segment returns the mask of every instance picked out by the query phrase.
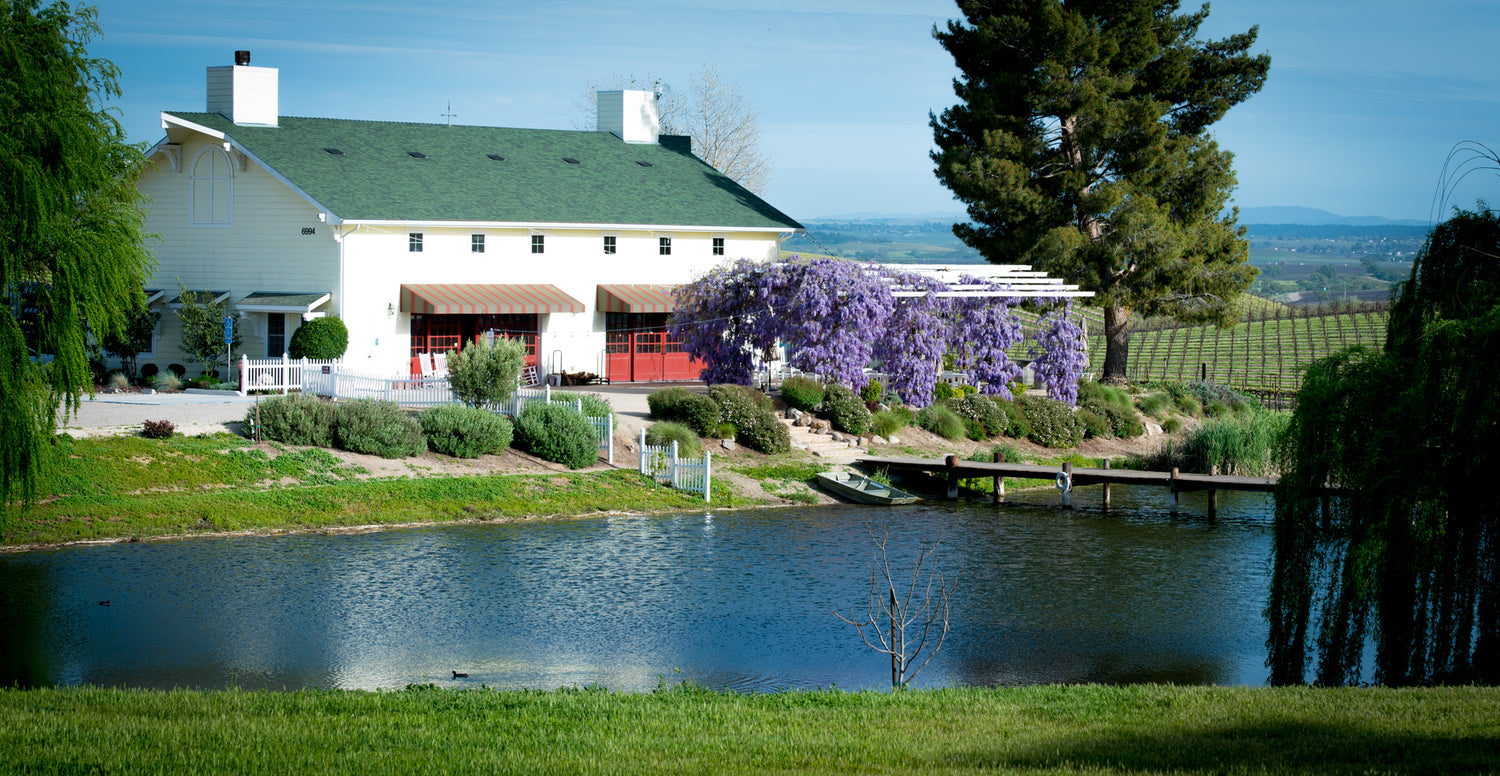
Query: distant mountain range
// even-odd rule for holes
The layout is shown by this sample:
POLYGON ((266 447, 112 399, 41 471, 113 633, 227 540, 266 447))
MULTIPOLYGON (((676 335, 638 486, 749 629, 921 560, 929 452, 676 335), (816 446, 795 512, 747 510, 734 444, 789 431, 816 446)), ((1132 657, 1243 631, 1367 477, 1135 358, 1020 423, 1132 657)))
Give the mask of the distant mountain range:
POLYGON ((1408 226, 1427 227, 1429 222, 1412 219, 1392 219, 1379 216, 1341 216, 1322 209, 1294 206, 1274 206, 1270 207, 1251 207, 1241 208, 1238 221, 1242 224, 1343 225, 1354 226, 1408 226))
MULTIPOLYGON (((1296 206, 1241 207, 1238 223, 1243 224, 1374 226, 1404 226, 1427 227, 1429 222, 1413 219, 1392 219, 1380 216, 1341 216, 1322 209, 1296 206)), ((957 222, 968 218, 962 211, 952 212, 937 212, 918 214, 901 214, 868 212, 802 219, 808 222, 828 222, 867 221, 883 223, 934 221, 957 222)))

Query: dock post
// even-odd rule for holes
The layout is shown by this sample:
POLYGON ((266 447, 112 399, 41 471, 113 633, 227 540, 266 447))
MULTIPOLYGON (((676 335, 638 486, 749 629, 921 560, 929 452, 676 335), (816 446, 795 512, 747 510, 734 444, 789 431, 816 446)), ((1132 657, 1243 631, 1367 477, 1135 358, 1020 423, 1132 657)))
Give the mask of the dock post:
POLYGON ((1062 471, 1065 476, 1065 481, 1066 487, 1062 492, 1062 506, 1067 509, 1072 509, 1072 462, 1064 462, 1062 465, 1062 471))
MULTIPOLYGON (((1108 479, 1105 479, 1102 489, 1103 506, 1106 510, 1111 506, 1111 484, 1108 479)), ((1103 460, 1103 468, 1107 471, 1111 469, 1111 460, 1107 458, 1103 460)))
MULTIPOLYGON (((1211 522, 1216 520, 1217 506, 1218 497, 1217 496, 1217 489, 1210 488, 1208 492, 1208 517, 1211 522)), ((1218 468, 1215 464, 1210 466, 1210 475, 1214 476, 1218 476, 1218 468)))
POLYGON ((1172 467, 1170 474, 1170 513, 1175 515, 1177 513, 1179 504, 1179 498, 1177 482, 1179 471, 1178 467, 1172 467))
MULTIPOLYGON (((1005 483, 1004 476, 996 476, 992 477, 993 490, 992 497, 992 503, 999 504, 1005 500, 1005 483)), ((993 453, 992 460, 996 463, 1005 463, 1005 455, 1004 451, 996 449, 993 453)))
POLYGON ((955 470, 957 459, 955 454, 950 453, 945 456, 944 463, 947 470, 947 483, 946 498, 952 500, 957 498, 958 492, 958 481, 955 470))

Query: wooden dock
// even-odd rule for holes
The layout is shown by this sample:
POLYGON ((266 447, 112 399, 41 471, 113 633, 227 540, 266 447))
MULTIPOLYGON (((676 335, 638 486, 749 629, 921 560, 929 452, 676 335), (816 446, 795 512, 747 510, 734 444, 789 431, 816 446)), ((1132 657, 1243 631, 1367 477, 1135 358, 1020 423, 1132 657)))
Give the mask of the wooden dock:
POLYGON ((1074 467, 1071 463, 1052 465, 970 461, 951 454, 943 458, 889 457, 859 457, 855 462, 873 469, 885 469, 891 473, 920 472, 946 478, 948 498, 957 498, 958 482, 964 479, 991 478, 995 486, 994 499, 997 503, 1005 497, 1004 477, 1054 481, 1061 493, 1063 506, 1071 509, 1073 488, 1101 483, 1104 487, 1104 505, 1109 506, 1111 484, 1157 486, 1170 488, 1172 512, 1178 509, 1178 493, 1202 490, 1209 491, 1209 518, 1216 518, 1218 490, 1273 492, 1278 484, 1276 478, 1187 473, 1131 470, 1110 468, 1107 460, 1103 468, 1074 467))

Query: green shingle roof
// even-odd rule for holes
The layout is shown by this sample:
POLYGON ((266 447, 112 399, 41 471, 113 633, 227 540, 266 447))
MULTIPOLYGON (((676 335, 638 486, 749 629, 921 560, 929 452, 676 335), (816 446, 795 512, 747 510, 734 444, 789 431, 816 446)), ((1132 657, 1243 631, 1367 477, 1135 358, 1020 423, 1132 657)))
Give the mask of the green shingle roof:
POLYGON ((172 116, 226 134, 341 219, 360 221, 450 221, 625 224, 800 229, 799 223, 687 152, 681 139, 666 137, 663 145, 626 143, 607 133, 287 117, 280 117, 278 127, 237 126, 218 113, 171 112, 172 116))

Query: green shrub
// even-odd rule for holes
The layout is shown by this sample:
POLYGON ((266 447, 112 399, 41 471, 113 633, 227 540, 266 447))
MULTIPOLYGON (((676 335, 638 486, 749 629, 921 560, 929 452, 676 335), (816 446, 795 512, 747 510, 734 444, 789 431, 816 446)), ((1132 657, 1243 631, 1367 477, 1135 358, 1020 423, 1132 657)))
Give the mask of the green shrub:
MULTIPOLYGON (((1004 426, 1001 432, 1004 436, 1016 439, 1026 438, 1031 433, 1031 426, 1024 410, 1013 401, 995 401, 996 406, 1005 416, 1004 426)), ((1024 394, 1016 394, 1021 397, 1024 394)))
POLYGON ((1111 433, 1115 436, 1124 439, 1132 439, 1140 436, 1145 432, 1137 414, 1132 406, 1120 407, 1113 404, 1104 406, 1104 417, 1109 421, 1111 433))
POLYGON ((610 418, 615 428, 619 426, 612 406, 607 399, 596 394, 581 394, 576 397, 582 401, 582 412, 585 417, 600 418, 610 418))
POLYGON ((1017 400, 1016 404, 1024 411, 1031 428, 1028 438, 1039 445, 1052 448, 1070 448, 1076 446, 1082 439, 1083 429, 1069 406, 1049 398, 1037 396, 1027 396, 1017 400))
POLYGON ((393 402, 370 399, 357 399, 335 405, 334 440, 338 447, 354 452, 375 455, 386 458, 401 458, 419 455, 427 449, 427 442, 419 423, 393 402))
POLYGON ((1234 412, 1239 412, 1252 406, 1260 404, 1252 398, 1221 385, 1208 381, 1190 381, 1185 387, 1205 408, 1217 403, 1222 404, 1234 412))
POLYGON ((437 452, 459 458, 475 458, 485 454, 500 454, 510 447, 513 436, 513 426, 507 418, 485 410, 459 405, 444 405, 429 408, 419 414, 418 419, 429 448, 437 452))
POLYGON ((1170 394, 1165 392, 1158 392, 1145 395, 1139 399, 1139 405, 1142 412, 1156 418, 1162 418, 1173 405, 1173 400, 1170 394))
POLYGON ((760 411, 769 411, 771 407, 770 401, 758 391, 750 387, 728 384, 720 384, 709 387, 709 396, 720 406, 720 421, 732 424, 741 429, 743 420, 760 411))
POLYGON ((515 394, 525 361, 525 347, 521 340, 502 337, 483 337, 448 358, 448 378, 451 391, 457 400, 471 407, 480 408, 495 407, 508 400, 515 394))
MULTIPOLYGON (((685 424, 700 436, 713 436, 721 425, 721 411, 719 403, 706 394, 692 393, 676 406, 676 415, 671 420, 685 424)), ((732 438, 735 433, 731 430, 727 437, 720 438, 732 438)))
POLYGON ((1216 468, 1220 474, 1259 476, 1276 474, 1273 455, 1276 442, 1287 426, 1290 416, 1284 413, 1252 411, 1210 419, 1192 431, 1179 443, 1168 443, 1156 454, 1146 459, 1149 469, 1164 470, 1177 467, 1184 471, 1207 473, 1216 468))
POLYGON ((1079 409, 1075 414, 1078 423, 1082 426, 1085 438, 1106 438, 1112 435, 1110 421, 1104 416, 1089 409, 1079 409))
MULTIPOLYGON (((312 394, 293 393, 264 399, 258 403, 261 438, 287 444, 326 447, 333 446, 336 412, 334 405, 312 394)), ((248 436, 252 434, 257 415, 256 407, 252 407, 247 413, 242 425, 243 432, 248 436)), ((168 373, 160 378, 159 383, 175 379, 168 373)))
POLYGON ((871 403, 878 403, 884 398, 884 388, 880 381, 872 378, 867 383, 860 393, 860 397, 866 402, 871 403))
POLYGON ((889 437, 909 425, 913 418, 912 413, 904 408, 878 411, 872 416, 871 425, 871 431, 878 436, 889 437))
POLYGON ((575 469, 592 465, 597 459, 598 445, 594 427, 583 415, 573 408, 557 403, 531 402, 516 417, 514 428, 515 439, 518 446, 545 460, 561 463, 575 469))
POLYGON ((669 446, 675 441, 678 446, 678 452, 680 456, 696 458, 700 456, 702 451, 699 436, 690 428, 680 423, 669 421, 661 421, 648 428, 645 439, 647 444, 657 446, 669 446))
POLYGON ((825 393, 825 386, 820 382, 811 378, 800 376, 795 376, 784 379, 780 391, 782 399, 789 406, 807 412, 815 411, 818 405, 823 402, 825 393))
POLYGON ((925 408, 918 412, 916 419, 917 424, 922 428, 941 437, 951 440, 957 440, 965 437, 968 432, 963 420, 946 405, 939 403, 925 408))
POLYGON ((1009 425, 1006 413, 992 397, 976 393, 953 398, 943 402, 956 414, 967 421, 977 424, 979 436, 969 435, 977 441, 1004 433, 1009 425))
POLYGON ((1182 430, 1184 426, 1183 420, 1179 417, 1174 417, 1166 418, 1162 423, 1162 427, 1165 432, 1174 434, 1182 430))
POLYGON ((870 427, 871 416, 863 401, 852 389, 840 384, 831 384, 827 386, 823 403, 823 411, 828 415, 834 429, 858 436, 867 433, 870 427))
POLYGON ((768 454, 778 454, 788 452, 791 448, 789 430, 768 410, 760 410, 746 417, 737 427, 736 439, 740 443, 754 450, 768 454))
POLYGON ((955 395, 953 385, 942 381, 935 383, 933 396, 935 401, 940 401, 951 398, 955 395))
POLYGON ((695 395, 691 390, 677 386, 652 391, 647 397, 649 412, 652 417, 661 420, 675 419, 677 417, 676 406, 690 396, 695 395))
POLYGON ((1216 418, 1228 415, 1233 414, 1233 409, 1227 404, 1215 401, 1207 405, 1204 409, 1204 415, 1210 418, 1216 418))
POLYGON ((1196 397, 1190 394, 1186 394, 1173 397, 1172 404, 1178 411, 1185 415, 1196 417, 1204 414, 1204 407, 1196 397))
POLYGON ((342 358, 347 350, 348 342, 348 329, 340 317, 326 316, 305 323, 294 331, 289 342, 287 353, 292 358, 305 358, 315 360, 328 360, 342 358))

